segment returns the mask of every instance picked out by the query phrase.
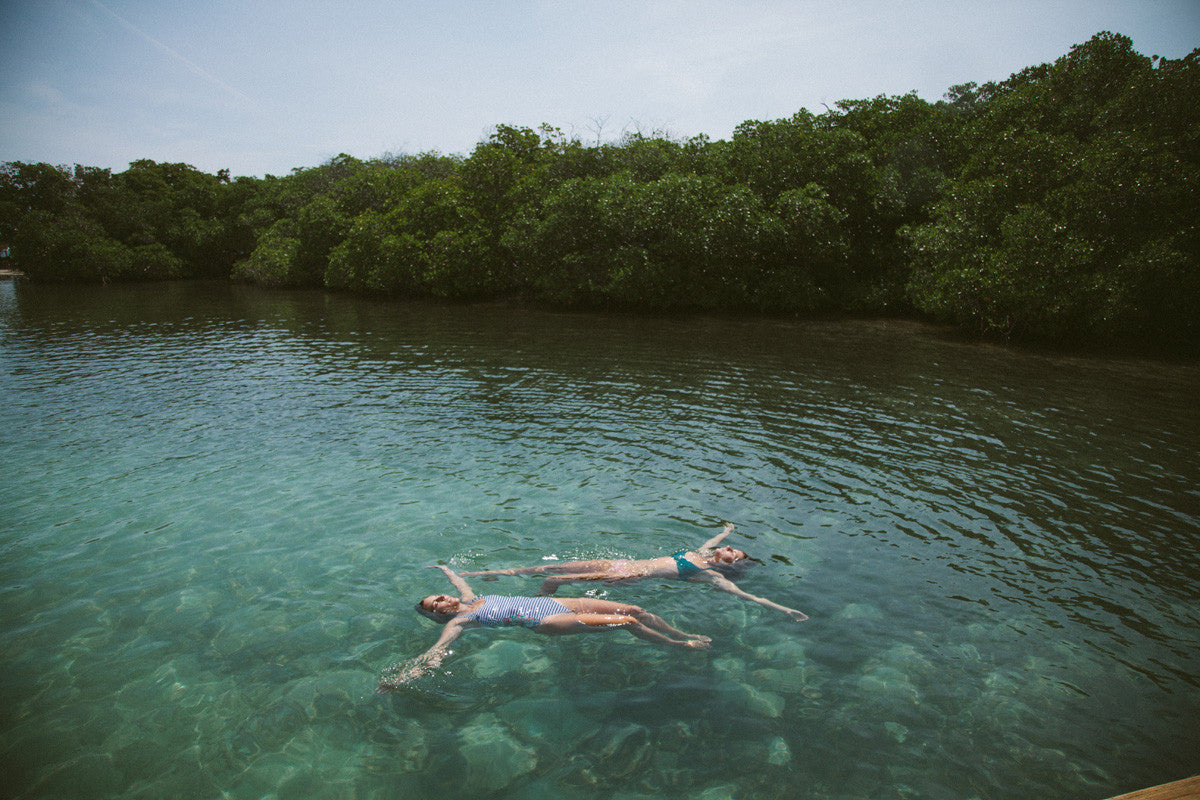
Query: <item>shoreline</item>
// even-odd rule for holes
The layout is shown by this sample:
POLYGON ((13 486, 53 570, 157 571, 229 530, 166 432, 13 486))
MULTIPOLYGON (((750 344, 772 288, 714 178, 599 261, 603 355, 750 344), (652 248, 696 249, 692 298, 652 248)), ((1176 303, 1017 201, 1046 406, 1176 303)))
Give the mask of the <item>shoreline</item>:
POLYGON ((1200 342, 1114 341, 1058 341, 1010 337, 978 332, 915 312, 820 310, 801 312, 692 308, 687 307, 651 309, 600 305, 567 305, 537 301, 517 292, 488 298, 447 298, 425 295, 389 294, 305 286, 274 286, 248 281, 217 277, 119 281, 110 283, 57 281, 40 283, 17 270, 4 270, 0 273, 16 274, 13 282, 29 287, 107 288, 208 284, 234 290, 239 289, 270 293, 282 292, 313 293, 385 304, 426 304, 434 306, 538 312, 551 314, 588 315, 613 319, 666 319, 763 320, 804 323, 824 323, 855 322, 910 325, 921 328, 931 337, 962 344, 1007 349, 1024 354, 1060 358, 1086 358, 1122 360, 1151 360, 1175 364, 1200 365, 1200 342))

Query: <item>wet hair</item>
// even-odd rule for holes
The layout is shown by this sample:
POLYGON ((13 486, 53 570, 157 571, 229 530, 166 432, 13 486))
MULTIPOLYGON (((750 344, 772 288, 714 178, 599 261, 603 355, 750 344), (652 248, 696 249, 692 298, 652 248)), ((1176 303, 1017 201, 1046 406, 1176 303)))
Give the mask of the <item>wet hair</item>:
POLYGON ((428 610, 422 605, 423 600, 415 604, 415 609, 419 614, 440 624, 444 624, 455 615, 450 615, 428 610))
MULTIPOLYGON (((764 562, 752 557, 747 553, 744 558, 739 559, 731 563, 727 563, 711 560, 710 563, 712 568, 723 574, 738 574, 748 566, 750 562, 757 564, 761 564, 764 562)), ((744 553, 746 551, 738 551, 744 553)))

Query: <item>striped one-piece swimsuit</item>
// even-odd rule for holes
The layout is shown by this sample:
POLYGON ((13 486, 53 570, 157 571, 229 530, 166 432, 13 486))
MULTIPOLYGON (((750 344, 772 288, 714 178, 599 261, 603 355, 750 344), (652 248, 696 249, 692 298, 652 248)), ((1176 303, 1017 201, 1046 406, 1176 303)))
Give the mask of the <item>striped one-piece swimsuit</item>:
POLYGON ((467 615, 465 619, 477 622, 486 627, 517 625, 534 628, 546 617, 555 614, 571 612, 566 606, 552 598, 542 597, 518 597, 487 595, 482 598, 485 602, 477 610, 467 615))

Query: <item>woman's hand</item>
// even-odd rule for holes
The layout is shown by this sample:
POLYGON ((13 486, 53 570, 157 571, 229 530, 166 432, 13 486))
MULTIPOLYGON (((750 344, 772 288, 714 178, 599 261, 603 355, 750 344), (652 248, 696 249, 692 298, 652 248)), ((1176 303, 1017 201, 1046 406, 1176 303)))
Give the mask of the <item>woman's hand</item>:
POLYGON ((384 693, 396 690, 410 683, 423 676, 428 671, 422 664, 416 663, 394 672, 383 675, 377 686, 378 693, 384 693))
POLYGON ((471 588, 461 576, 448 566, 442 565, 429 565, 429 568, 440 569, 461 594, 461 600, 465 603, 473 603, 477 598, 475 594, 471 588))

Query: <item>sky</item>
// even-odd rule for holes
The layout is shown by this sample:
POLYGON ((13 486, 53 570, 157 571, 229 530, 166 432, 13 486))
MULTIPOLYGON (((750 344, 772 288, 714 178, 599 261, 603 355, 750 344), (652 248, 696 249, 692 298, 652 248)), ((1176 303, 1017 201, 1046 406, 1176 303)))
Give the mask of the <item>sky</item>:
POLYGON ((587 143, 618 140, 625 132, 727 139, 741 122, 787 118, 803 108, 819 113, 839 100, 915 93, 934 102, 955 84, 1001 80, 1026 67, 1054 60, 1102 30, 1126 34, 1140 53, 1178 59, 1200 46, 1200 0, 590 0, 327 0, 0 0, 0 160, 105 167, 119 173, 136 159, 187 163, 209 173, 228 168, 232 175, 284 175, 346 153, 361 158, 430 151, 467 155, 498 124, 555 126, 587 143))

